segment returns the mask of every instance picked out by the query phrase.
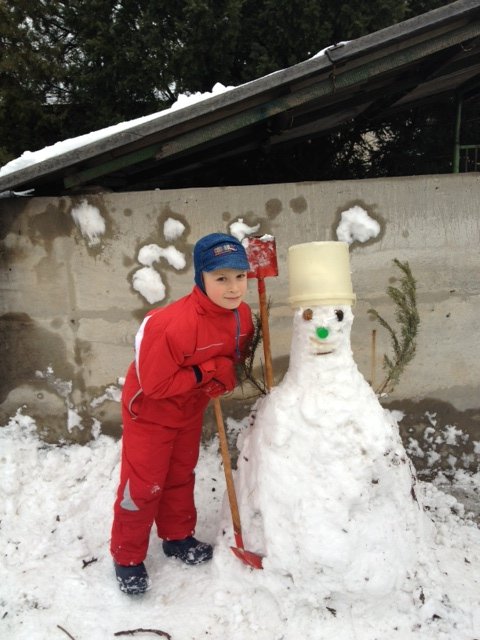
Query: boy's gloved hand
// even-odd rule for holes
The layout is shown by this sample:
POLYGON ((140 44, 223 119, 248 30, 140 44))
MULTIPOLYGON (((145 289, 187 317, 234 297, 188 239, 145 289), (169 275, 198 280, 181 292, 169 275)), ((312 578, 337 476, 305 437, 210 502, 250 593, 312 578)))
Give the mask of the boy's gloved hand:
MULTIPOLYGON (((203 385, 202 388, 209 397, 217 397, 225 393, 234 389, 236 382, 235 370, 233 360, 227 357, 219 356, 213 359, 215 369, 210 380, 203 385)), ((203 374, 203 367, 208 363, 204 363, 201 367, 203 374)), ((208 364, 208 368, 210 369, 212 365, 208 364)))
POLYGON ((227 391, 226 387, 221 383, 214 379, 205 384, 202 389, 207 396, 211 398, 215 398, 220 396, 226 393, 227 391))

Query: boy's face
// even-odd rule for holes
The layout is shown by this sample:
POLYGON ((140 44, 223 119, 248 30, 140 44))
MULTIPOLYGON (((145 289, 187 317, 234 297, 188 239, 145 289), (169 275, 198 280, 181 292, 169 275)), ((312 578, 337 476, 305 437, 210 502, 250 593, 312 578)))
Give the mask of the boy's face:
POLYGON ((216 304, 223 308, 232 310, 237 308, 243 300, 247 291, 247 271, 225 268, 208 272, 203 272, 203 276, 206 295, 216 304))

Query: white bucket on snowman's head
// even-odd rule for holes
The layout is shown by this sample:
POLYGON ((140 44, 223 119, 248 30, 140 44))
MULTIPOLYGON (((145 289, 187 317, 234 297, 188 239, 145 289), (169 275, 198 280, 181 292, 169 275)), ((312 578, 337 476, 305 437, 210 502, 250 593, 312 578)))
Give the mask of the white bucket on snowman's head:
POLYGON ((289 303, 293 308, 324 305, 353 305, 357 296, 353 293, 350 271, 349 252, 347 243, 336 241, 319 241, 290 246, 288 252, 289 290, 289 303))

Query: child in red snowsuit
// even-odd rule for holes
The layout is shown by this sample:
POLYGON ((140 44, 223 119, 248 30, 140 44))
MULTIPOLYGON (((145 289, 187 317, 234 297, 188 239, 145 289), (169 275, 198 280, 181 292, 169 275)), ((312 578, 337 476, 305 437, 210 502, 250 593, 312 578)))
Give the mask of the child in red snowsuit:
POLYGON ((211 559, 212 546, 193 538, 196 524, 196 511, 194 501, 194 471, 198 458, 204 411, 210 399, 233 389, 236 383, 235 365, 244 355, 253 334, 253 325, 249 306, 243 301, 247 287, 248 260, 243 246, 232 236, 214 233, 200 239, 194 247, 195 286, 190 294, 165 307, 155 309, 148 313, 138 331, 135 340, 135 360, 128 369, 122 395, 123 436, 120 482, 115 503, 111 542, 111 550, 120 590, 130 594, 142 593, 149 588, 150 582, 143 562, 146 556, 151 528, 154 521, 166 555, 176 557, 188 564, 196 564, 211 559))

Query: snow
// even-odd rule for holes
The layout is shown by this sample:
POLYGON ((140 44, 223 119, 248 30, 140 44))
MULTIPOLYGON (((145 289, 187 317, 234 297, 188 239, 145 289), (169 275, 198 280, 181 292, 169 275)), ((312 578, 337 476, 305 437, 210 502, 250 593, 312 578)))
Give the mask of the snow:
POLYGON ((185 268, 186 264, 186 260, 184 254, 179 251, 173 246, 171 245, 165 248, 163 248, 155 244, 150 244, 141 248, 138 255, 138 260, 142 265, 151 266, 154 262, 158 262, 163 256, 171 266, 178 270, 185 268))
MULTIPOLYGON (((290 367, 283 381, 241 421, 226 420, 230 436, 238 434, 239 460, 236 481, 246 549, 265 554, 262 571, 248 568, 229 549, 233 539, 217 440, 202 446, 197 472, 198 538, 216 545, 213 562, 191 568, 165 556, 153 531, 146 561, 153 587, 143 596, 127 596, 118 590, 108 549, 113 502, 119 475, 120 444, 95 429, 96 438, 86 445, 53 446, 40 441, 34 421, 20 410, 0 431, 0 461, 2 469, 0 539, 5 569, 0 584, 0 636, 12 640, 46 640, 66 638, 104 640, 123 630, 150 629, 167 632, 173 640, 242 640, 253 637, 259 640, 372 640, 383 638, 406 640, 472 640, 480 636, 480 531, 466 508, 453 495, 452 479, 440 478, 437 485, 417 481, 398 437, 397 414, 384 410, 352 362, 349 344, 351 309, 343 306, 343 322, 327 307, 313 308, 313 324, 330 328, 328 341, 314 346, 326 355, 314 356, 302 314, 295 313, 290 367)), ((474 496, 480 492, 480 474, 456 473, 465 495, 474 496)), ((115 385, 105 393, 115 399, 115 385)))
POLYGON ((71 214, 75 223, 80 230, 83 237, 85 237, 89 246, 93 246, 100 243, 100 237, 105 233, 106 227, 105 221, 101 215, 98 208, 88 204, 86 200, 83 200, 80 205, 77 206, 72 209, 71 214))
POLYGON ((82 420, 81 416, 72 408, 68 408, 67 429, 70 434, 75 428, 83 429, 82 420))
POLYGON ((243 222, 243 218, 239 218, 238 220, 231 224, 229 228, 230 234, 242 242, 244 238, 258 231, 260 227, 260 224, 250 226, 243 222))
POLYGON ((331 49, 335 49, 343 46, 349 43, 351 41, 341 41, 333 45, 331 45, 321 50, 312 56, 311 59, 312 59, 325 55, 328 50, 331 49))
MULTIPOLYGON (((118 133, 127 131, 132 128, 148 122, 162 118, 173 112, 203 101, 212 97, 234 89, 234 86, 225 86, 217 81, 210 92, 197 92, 190 94, 180 94, 170 108, 128 121, 121 122, 111 126, 79 136, 58 142, 54 144, 35 151, 27 150, 20 156, 0 167, 0 177, 4 176, 85 146, 118 133)), ((323 49, 315 54, 312 58, 323 56, 328 49, 338 47, 348 43, 348 41, 344 41, 323 49)), ((8 192, 17 195, 31 195, 31 191, 23 192, 8 192)), ((268 77, 277 74, 282 70, 278 70, 264 77, 268 77)), ((246 83, 239 86, 245 86, 250 83, 246 83)))
POLYGON ((317 306, 306 315, 302 309, 296 309, 289 369, 283 380, 258 406, 254 424, 246 433, 241 446, 238 471, 239 499, 253 549, 265 556, 264 568, 294 586, 296 596, 328 602, 334 608, 361 602, 372 605, 379 599, 384 607, 389 595, 407 593, 419 564, 418 553, 426 526, 417 500, 411 498, 415 480, 392 416, 381 407, 373 391, 354 364, 350 347, 350 331, 353 315, 349 306, 317 306))
POLYGON ((184 254, 171 245, 165 248, 163 248, 155 244, 149 244, 141 248, 137 257, 139 263, 146 266, 137 270, 132 277, 132 285, 151 305, 164 299, 166 290, 161 274, 152 266, 155 262, 159 262, 161 258, 165 258, 169 265, 178 270, 185 268, 186 264, 186 260, 184 254))
POLYGON ((120 403, 121 397, 121 387, 113 384, 107 387, 102 395, 91 400, 90 405, 93 408, 98 407, 106 401, 112 400, 120 403))
POLYGON ((341 220, 337 228, 337 240, 350 244, 356 241, 363 243, 368 241, 369 239, 377 237, 380 232, 380 226, 378 222, 370 217, 366 211, 357 205, 341 213, 341 220))
POLYGON ((151 304, 158 302, 164 299, 166 290, 161 276, 152 266, 145 266, 134 273, 132 277, 132 286, 137 291, 151 304))
POLYGON ((217 82, 213 87, 211 92, 201 93, 203 92, 195 92, 191 94, 180 94, 177 99, 175 103, 170 107, 169 111, 174 111, 183 108, 204 100, 215 95, 218 95, 226 91, 228 91, 234 88, 233 86, 225 86, 221 83, 217 82))
MULTIPOLYGON (((165 298, 166 290, 162 274, 153 267, 154 263, 160 263, 162 258, 172 267, 177 270, 183 270, 186 266, 186 259, 184 254, 171 244, 165 248, 153 243, 143 246, 139 251, 137 257, 138 262, 144 266, 136 271, 132 277, 132 286, 137 291, 151 304, 159 302, 165 298)), ((164 224, 163 230, 165 239, 168 241, 179 238, 185 229, 185 225, 179 221, 169 217, 164 224)))
POLYGON ((68 401, 69 397, 72 392, 73 386, 73 382, 70 380, 62 380, 61 378, 57 378, 51 365, 46 368, 46 371, 35 371, 35 375, 37 378, 46 380, 48 384, 52 387, 59 396, 64 398, 68 401))
POLYGON ((164 232, 164 236, 167 241, 172 241, 178 239, 182 235, 186 228, 184 224, 180 221, 173 218, 168 218, 165 222, 163 232, 164 232))
POLYGON ((170 108, 128 121, 123 122, 86 134, 55 143, 36 151, 26 151, 19 157, 11 161, 0 168, 0 177, 18 171, 27 167, 74 150, 115 134, 127 131, 132 128, 150 121, 162 118, 176 110, 186 107, 232 89, 234 87, 226 87, 220 83, 216 83, 210 92, 179 95, 175 103, 170 108))
POLYGON ((464 439, 465 437, 462 430, 458 429, 455 425, 447 425, 444 429, 444 442, 452 446, 456 446, 459 439, 464 439))
MULTIPOLYGON (((354 318, 350 307, 315 307, 308 323, 300 310, 295 311, 290 365, 285 379, 240 422, 226 419, 231 435, 238 435, 239 460, 236 481, 246 548, 264 556, 261 572, 246 567, 229 549, 234 542, 217 442, 203 445, 197 471, 198 538, 216 545, 213 562, 192 568, 164 556, 153 531, 146 563, 153 588, 142 597, 129 597, 118 590, 108 549, 113 503, 119 475, 120 444, 101 433, 101 423, 94 419, 91 442, 86 445, 49 445, 40 440, 36 423, 20 409, 0 431, 0 537, 4 566, 0 589, 0 636, 12 640, 49 640, 57 638, 104 640, 123 630, 156 629, 170 634, 173 640, 247 640, 372 640, 390 638, 401 640, 473 640, 480 637, 480 531, 469 509, 468 497, 480 494, 480 474, 456 471, 457 456, 449 455, 453 478, 439 477, 434 484, 419 481, 398 434, 399 413, 385 411, 353 362, 349 333, 354 318), (327 330, 312 336, 309 325, 327 330)), ((1 176, 153 119, 230 89, 217 84, 210 93, 181 97, 171 109, 72 139, 33 153, 29 152, 0 169, 1 176)), ((185 268, 185 257, 175 247, 143 246, 137 257, 142 267, 132 275, 132 287, 153 304, 165 298, 163 276, 152 266, 163 258, 175 269, 185 268)), ((380 233, 380 225, 357 205, 342 214, 336 237, 346 242, 366 242, 380 233)), ((106 225, 98 209, 84 201, 71 212, 89 247, 100 243, 106 225)), ((172 218, 163 225, 167 243, 180 238, 186 226, 172 218)), ((72 384, 55 378, 51 368, 36 374, 60 389, 67 399, 72 384)), ((229 229, 242 240, 259 229, 239 219, 229 229)), ((91 402, 94 407, 107 400, 119 401, 120 389, 113 384, 91 402)), ((457 447, 463 433, 449 425, 441 435, 441 441, 457 447)), ((82 427, 80 415, 69 405, 67 428, 82 427)), ((420 444, 411 438, 409 452, 419 455, 420 444)), ((429 465, 437 458, 432 437, 429 465)))

